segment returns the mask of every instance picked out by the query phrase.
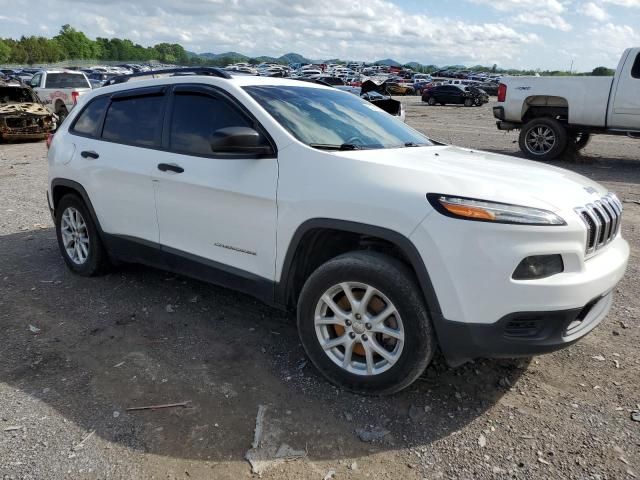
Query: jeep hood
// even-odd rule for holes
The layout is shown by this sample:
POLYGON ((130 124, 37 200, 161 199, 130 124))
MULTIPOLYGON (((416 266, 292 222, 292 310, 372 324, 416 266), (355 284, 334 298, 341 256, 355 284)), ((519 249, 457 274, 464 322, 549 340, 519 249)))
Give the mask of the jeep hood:
POLYGON ((570 209, 592 202, 607 194, 607 190, 592 180, 568 170, 538 162, 502 155, 450 146, 425 147, 345 152, 345 156, 391 167, 395 170, 382 169, 386 179, 425 193, 440 193, 542 208, 554 211, 570 209))

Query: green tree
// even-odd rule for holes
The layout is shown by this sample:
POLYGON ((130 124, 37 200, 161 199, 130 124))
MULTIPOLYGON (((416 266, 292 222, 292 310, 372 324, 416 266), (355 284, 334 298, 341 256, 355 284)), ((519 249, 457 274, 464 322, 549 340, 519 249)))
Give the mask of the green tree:
POLYGON ((0 39, 0 64, 7 63, 11 55, 11 48, 7 43, 0 39))
POLYGON ((99 51, 97 43, 91 40, 82 32, 76 30, 68 24, 62 26, 59 35, 55 37, 65 54, 65 58, 72 59, 89 59, 96 58, 99 51))
POLYGON ((615 73, 615 71, 611 69, 602 66, 594 68, 591 74, 593 76, 613 76, 615 73))

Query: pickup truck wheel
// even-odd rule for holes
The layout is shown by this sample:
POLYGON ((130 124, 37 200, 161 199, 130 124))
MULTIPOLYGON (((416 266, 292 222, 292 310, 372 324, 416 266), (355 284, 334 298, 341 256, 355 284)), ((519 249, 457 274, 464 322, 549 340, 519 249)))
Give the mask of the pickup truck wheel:
POLYGON ((429 97, 428 102, 427 100, 428 105, 433 106, 435 106, 437 102, 436 101, 434 97, 429 97))
POLYGON ((97 228, 83 201, 75 194, 67 194, 59 202, 56 208, 56 232, 59 247, 64 260, 70 270, 82 276, 94 276, 103 273, 109 265, 108 257, 100 238, 97 228))
POLYGON ((564 126, 556 120, 551 118, 536 118, 527 123, 520 131, 519 140, 519 145, 521 150, 528 158, 538 160, 553 160, 559 157, 566 149, 568 140, 568 133, 564 126))
POLYGON ((58 114, 59 121, 58 125, 62 124, 62 123, 68 114, 68 111, 65 105, 61 105, 56 111, 57 116, 58 114))
POLYGON ((331 259, 313 272, 306 282, 299 297, 297 321, 300 339, 311 361, 329 381, 351 391, 374 395, 395 393, 408 386, 421 374, 431 361, 436 345, 435 336, 420 289, 411 272, 404 264, 388 256, 374 252, 354 252, 331 259))
POLYGON ((472 107, 474 104, 474 100, 470 98, 466 98, 464 101, 464 106, 467 107, 472 107))

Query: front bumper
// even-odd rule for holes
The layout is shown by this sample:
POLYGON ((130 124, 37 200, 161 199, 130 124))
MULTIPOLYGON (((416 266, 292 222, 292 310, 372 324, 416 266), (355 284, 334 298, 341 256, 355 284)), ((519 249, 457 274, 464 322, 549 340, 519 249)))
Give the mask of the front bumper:
POLYGON ((441 351, 450 365, 456 366, 476 358, 514 358, 552 352, 571 345, 589 333, 599 325, 608 313, 612 304, 613 293, 609 292, 588 302, 583 308, 555 311, 521 312, 508 315, 493 324, 473 324, 449 321, 443 318, 436 322, 441 351))

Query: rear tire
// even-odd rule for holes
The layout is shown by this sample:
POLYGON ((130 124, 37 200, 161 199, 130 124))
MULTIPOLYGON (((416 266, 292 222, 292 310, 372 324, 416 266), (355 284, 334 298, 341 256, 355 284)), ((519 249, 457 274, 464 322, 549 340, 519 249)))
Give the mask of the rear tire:
POLYGON ((65 262, 70 270, 81 276, 94 276, 104 273, 109 267, 108 255, 102 243, 97 227, 83 201, 80 197, 74 194, 66 194, 58 203, 56 207, 56 231, 59 248, 65 262))
POLYGON ((519 139, 519 145, 521 150, 527 157, 531 159, 544 161, 557 159, 566 150, 568 139, 568 133, 564 126, 558 121, 554 119, 545 117, 533 119, 523 126, 520 132, 519 139))
POLYGON ((329 381, 348 390, 364 394, 377 395, 395 393, 407 387, 421 375, 432 359, 436 346, 435 335, 421 291, 410 269, 394 258, 375 252, 360 251, 345 254, 328 261, 311 274, 304 285, 298 301, 297 323, 301 341, 311 361, 329 381))
POLYGON ((67 116, 68 115, 68 111, 65 105, 62 105, 58 107, 56 111, 56 115, 57 115, 59 120, 58 123, 58 127, 62 124, 64 120, 67 116))

